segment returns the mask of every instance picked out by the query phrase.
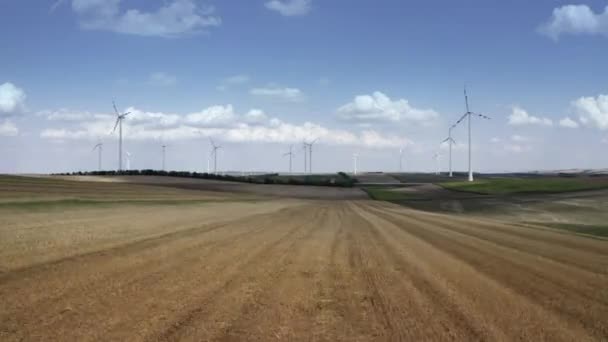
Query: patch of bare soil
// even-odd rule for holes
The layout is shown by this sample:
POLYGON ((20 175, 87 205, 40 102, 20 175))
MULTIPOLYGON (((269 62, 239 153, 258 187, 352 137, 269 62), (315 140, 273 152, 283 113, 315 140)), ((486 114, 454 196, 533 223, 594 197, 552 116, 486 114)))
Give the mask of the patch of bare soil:
MULTIPOLYGON (((44 340, 207 341, 311 341, 483 340, 578 341, 608 340, 608 243, 541 229, 522 229, 501 223, 421 212, 381 202, 357 201, 297 202, 268 212, 247 213, 220 221, 169 209, 159 211, 179 222, 164 225, 164 234, 147 235, 144 229, 91 252, 58 253, 53 261, 30 259, 32 263, 10 266, 0 276, 0 341, 44 340)), ((103 232, 108 219, 127 231, 136 230, 125 216, 100 217, 100 213, 84 213, 79 217, 21 229, 36 232, 46 229, 69 235, 75 226, 103 232)), ((150 213, 138 212, 130 217, 135 221, 150 213)), ((91 236, 91 242, 102 241, 102 233, 91 236)), ((149 225, 153 228, 160 215, 150 217, 149 225)), ((49 244, 47 254, 62 246, 49 244)), ((18 238, 10 235, 8 245, 18 238)))

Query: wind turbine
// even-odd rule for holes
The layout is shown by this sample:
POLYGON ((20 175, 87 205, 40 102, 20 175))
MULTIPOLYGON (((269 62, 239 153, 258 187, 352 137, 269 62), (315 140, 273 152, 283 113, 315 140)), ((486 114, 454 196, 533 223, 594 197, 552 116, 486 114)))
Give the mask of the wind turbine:
POLYGON ((118 111, 114 101, 113 102, 113 107, 115 111, 116 115, 116 122, 114 128, 112 132, 114 133, 115 132, 117 127, 119 127, 119 143, 118 160, 119 164, 118 167, 118 171, 122 171, 122 121, 132 112, 128 112, 121 114, 118 111))
POLYGON ((126 169, 129 170, 131 169, 131 155, 128 151, 124 151, 126 152, 126 169))
POLYGON ((452 125, 449 129, 449 133, 447 138, 446 139, 442 141, 442 144, 446 142, 449 144, 449 177, 453 177, 452 162, 452 145, 456 143, 454 139, 452 137, 452 129, 457 125, 452 125))
POLYGON ((98 170, 101 171, 102 169, 102 157, 103 143, 101 142, 97 143, 92 150, 92 151, 96 151, 94 150, 98 149, 98 170))
POLYGON ((308 145, 309 153, 309 173, 312 174, 312 154, 313 146, 318 140, 318 138, 312 141, 313 142, 306 144, 308 145))
POLYGON ((439 152, 435 152, 433 156, 433 159, 436 161, 437 165, 437 169, 436 174, 439 175, 441 174, 440 169, 441 171, 441 164, 440 166, 441 160, 441 154, 439 152))
POLYGON ((304 151, 303 156, 304 154, 304 173, 307 173, 308 169, 308 165, 307 161, 308 155, 307 150, 309 146, 308 143, 307 144, 305 140, 302 143, 302 147, 304 151))
POLYGON ((475 115, 484 119, 490 119, 490 117, 482 114, 471 112, 469 108, 468 97, 466 87, 464 89, 464 93, 466 108, 466 112, 454 125, 455 128, 459 124, 466 118, 468 118, 468 181, 471 182, 474 180, 472 166, 472 150, 471 143, 472 145, 471 124, 471 116, 475 115))
POLYGON ((354 170, 353 174, 356 175, 358 174, 358 157, 359 157, 358 153, 353 153, 353 156, 354 170))
POLYGON ((293 145, 290 145, 289 148, 289 152, 288 152, 282 155, 285 156, 289 156, 289 172, 291 175, 292 171, 292 159, 294 154, 293 151, 293 145))
POLYGON ((212 155, 214 159, 214 174, 217 174, 217 151, 223 147, 219 145, 216 145, 212 138, 209 138, 210 142, 212 146, 212 150, 210 156, 212 155))
POLYGON ((162 147, 162 170, 165 171, 166 171, 166 149, 167 145, 165 144, 164 144, 160 147, 162 147))

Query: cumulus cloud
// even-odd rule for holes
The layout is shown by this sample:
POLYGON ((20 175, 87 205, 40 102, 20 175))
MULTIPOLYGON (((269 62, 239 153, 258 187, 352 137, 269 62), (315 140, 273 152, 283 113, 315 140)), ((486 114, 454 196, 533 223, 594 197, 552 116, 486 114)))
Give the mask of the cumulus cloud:
POLYGON ((539 28, 539 32, 546 35, 555 40, 559 39, 560 35, 565 34, 600 34, 608 37, 608 7, 605 8, 604 11, 596 14, 588 5, 566 5, 555 9, 550 20, 539 28))
POLYGON ((269 97, 292 102, 299 102, 304 100, 304 96, 303 92, 299 89, 295 88, 291 88, 285 87, 286 88, 276 87, 267 87, 265 88, 254 88, 250 90, 250 94, 257 96, 269 97))
POLYGON ((300 16, 305 15, 309 13, 311 9, 311 0, 273 0, 265 2, 265 5, 267 9, 277 12, 284 16, 300 16))
POLYGON ((537 125, 552 126, 553 124, 552 120, 542 117, 533 116, 523 109, 518 107, 513 107, 512 113, 509 117, 509 122, 508 120, 509 125, 537 125))
POLYGON ((156 86, 172 86, 176 85, 177 81, 177 78, 173 75, 163 72, 155 72, 151 74, 150 75, 148 81, 149 84, 156 86))
POLYGON ((580 121, 585 125, 595 127, 604 130, 608 129, 608 95, 600 95, 597 97, 582 97, 572 103, 573 106, 578 113, 580 121))
POLYGON ((25 106, 26 95, 24 91, 13 84, 9 82, 0 84, 0 114, 15 114, 24 110, 25 106))
POLYGON ((244 116, 244 120, 246 123, 253 124, 260 124, 264 123, 268 121, 268 118, 264 111, 257 109, 252 109, 244 116))
MULTIPOLYGON (((372 130, 367 130, 357 133, 346 130, 329 128, 315 123, 307 122, 300 124, 287 123, 277 118, 271 118, 261 110, 253 109, 242 115, 236 113, 232 105, 220 105, 207 108, 200 112, 183 115, 144 111, 131 107, 125 110, 133 113, 126 118, 123 128, 125 140, 146 140, 162 138, 168 140, 179 140, 200 138, 201 134, 228 142, 298 143, 305 139, 319 138, 321 143, 333 145, 362 146, 375 148, 404 146, 413 144, 409 139, 395 135, 388 135, 372 130)), ((49 139, 59 139, 86 140, 95 141, 98 137, 107 135, 113 128, 114 116, 110 114, 86 115, 87 119, 80 122, 71 122, 69 127, 48 128, 41 132, 41 137, 49 139)))
POLYGON ((193 0, 173 0, 152 12, 146 12, 134 9, 121 10, 122 0, 72 0, 72 9, 79 15, 81 28, 92 30, 100 30, 144 36, 175 37, 203 32, 210 27, 215 27, 221 25, 221 19, 215 15, 214 7, 201 7, 193 0))
POLYGON ((19 131, 16 125, 12 122, 8 120, 3 121, 5 122, 0 123, 0 136, 16 136, 18 135, 19 131))
POLYGON ((360 95, 355 97, 353 101, 342 106, 337 111, 338 117, 346 121, 351 121, 365 124, 395 122, 408 122, 427 123, 434 120, 440 115, 432 109, 418 109, 411 106, 407 100, 402 99, 393 101, 386 95, 381 92, 377 91, 370 95, 360 95))
POLYGON ((559 125, 562 127, 569 128, 578 128, 579 126, 579 124, 575 121, 570 118, 571 117, 568 117, 564 118, 559 121, 559 125))
POLYGON ((194 125, 208 127, 224 127, 235 123, 237 116, 232 105, 220 106, 222 105, 217 105, 205 109, 200 112, 188 114, 186 117, 186 123, 194 125))

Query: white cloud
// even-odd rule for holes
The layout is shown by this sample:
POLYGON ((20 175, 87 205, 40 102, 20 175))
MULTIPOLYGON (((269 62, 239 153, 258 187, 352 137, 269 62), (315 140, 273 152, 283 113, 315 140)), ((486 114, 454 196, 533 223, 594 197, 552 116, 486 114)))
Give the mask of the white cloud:
POLYGON ((256 109, 252 109, 244 116, 244 120, 246 123, 253 124, 260 124, 264 123, 268 121, 268 117, 267 116, 262 110, 256 109))
POLYGON ((548 36, 555 40, 559 39, 560 35, 565 34, 599 34, 608 36, 608 7, 601 13, 595 13, 588 5, 566 5, 555 9, 550 20, 539 28, 539 32, 548 36))
POLYGON ((552 126, 553 124, 552 120, 542 117, 537 117, 531 115, 523 109, 518 107, 513 107, 512 113, 509 117, 508 123, 511 125, 537 125, 552 126))
POLYGON ((24 110, 25 106, 26 95, 24 91, 13 84, 9 82, 0 85, 0 114, 15 114, 19 112, 24 110))
POLYGON ((493 143, 497 143, 501 142, 501 139, 497 137, 493 137, 490 141, 493 143))
POLYGON ((130 9, 122 11, 120 7, 122 0, 72 0, 72 9, 79 15, 81 27, 85 29, 110 31, 114 32, 144 36, 177 37, 188 34, 201 33, 207 28, 221 25, 221 19, 214 15, 213 7, 201 8, 194 0, 173 0, 153 12, 143 12, 137 9, 130 9))
MULTIPOLYGON (((373 130, 367 130, 357 133, 345 130, 328 128, 318 124, 307 122, 300 124, 286 123, 277 118, 269 118, 262 110, 253 109, 243 115, 236 114, 232 105, 213 106, 196 113, 183 115, 144 111, 131 107, 125 109, 133 113, 127 117, 123 127, 124 136, 125 140, 149 140, 162 138, 168 140, 180 140, 201 138, 201 134, 224 141, 243 143, 252 142, 275 143, 298 143, 305 139, 311 139, 318 138, 321 144, 370 147, 374 148, 397 147, 414 144, 408 139, 394 135, 386 135, 373 130)), ((69 127, 53 128, 44 129, 41 133, 41 137, 49 139, 89 140, 94 141, 101 136, 107 136, 113 127, 114 117, 108 113, 98 115, 89 115, 87 120, 80 122, 68 122, 69 127)))
POLYGON ((237 119, 237 115, 235 113, 232 105, 220 106, 222 105, 217 105, 205 109, 200 112, 188 114, 186 117, 186 123, 203 127, 212 127, 210 128, 224 127, 235 123, 237 119))
POLYGON ((580 121, 584 124, 589 126, 593 126, 602 130, 608 129, 608 95, 600 95, 596 98, 592 97, 582 97, 572 103, 573 106, 578 113, 580 121))
POLYGON ((393 101, 387 96, 381 92, 377 91, 370 95, 360 95, 355 97, 353 101, 342 106, 337 111, 339 118, 348 121, 352 121, 364 124, 387 122, 408 122, 427 123, 434 120, 440 115, 432 109, 418 109, 411 106, 407 100, 402 99, 393 101))
POLYGON ((274 87, 267 87, 265 88, 254 88, 250 90, 250 94, 258 96, 270 97, 292 102, 299 102, 304 100, 304 96, 303 92, 299 89, 295 88, 291 88, 285 87, 286 88, 274 87))
POLYGON ((266 8, 277 12, 284 16, 298 16, 305 15, 309 13, 311 9, 311 0, 272 0, 265 3, 266 8))
POLYGON ((18 135, 19 131, 16 125, 12 122, 8 120, 3 121, 5 122, 0 123, 0 136, 16 136, 18 135))
POLYGON ((565 118, 564 118, 559 121, 559 125, 562 127, 569 128, 578 128, 579 126, 579 124, 575 121, 568 117, 567 117, 565 118))
POLYGON ((163 72, 155 72, 151 74, 150 74, 148 82, 152 85, 157 86, 174 86, 177 82, 177 78, 173 75, 163 72))

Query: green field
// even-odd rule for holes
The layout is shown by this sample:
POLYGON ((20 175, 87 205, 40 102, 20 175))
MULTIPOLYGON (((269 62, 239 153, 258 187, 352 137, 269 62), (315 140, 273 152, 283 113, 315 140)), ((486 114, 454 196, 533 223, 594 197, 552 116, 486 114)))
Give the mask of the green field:
POLYGON ((551 178, 503 178, 485 179, 472 182, 461 181, 455 182, 443 182, 437 184, 447 189, 451 190, 493 195, 527 193, 557 193, 587 190, 608 189, 608 179, 604 177, 600 178, 580 177, 582 178, 565 178, 553 177, 551 178))
POLYGON ((411 194, 394 190, 398 188, 374 187, 369 187, 364 189, 372 199, 382 201, 399 201, 411 199, 415 197, 411 194))

